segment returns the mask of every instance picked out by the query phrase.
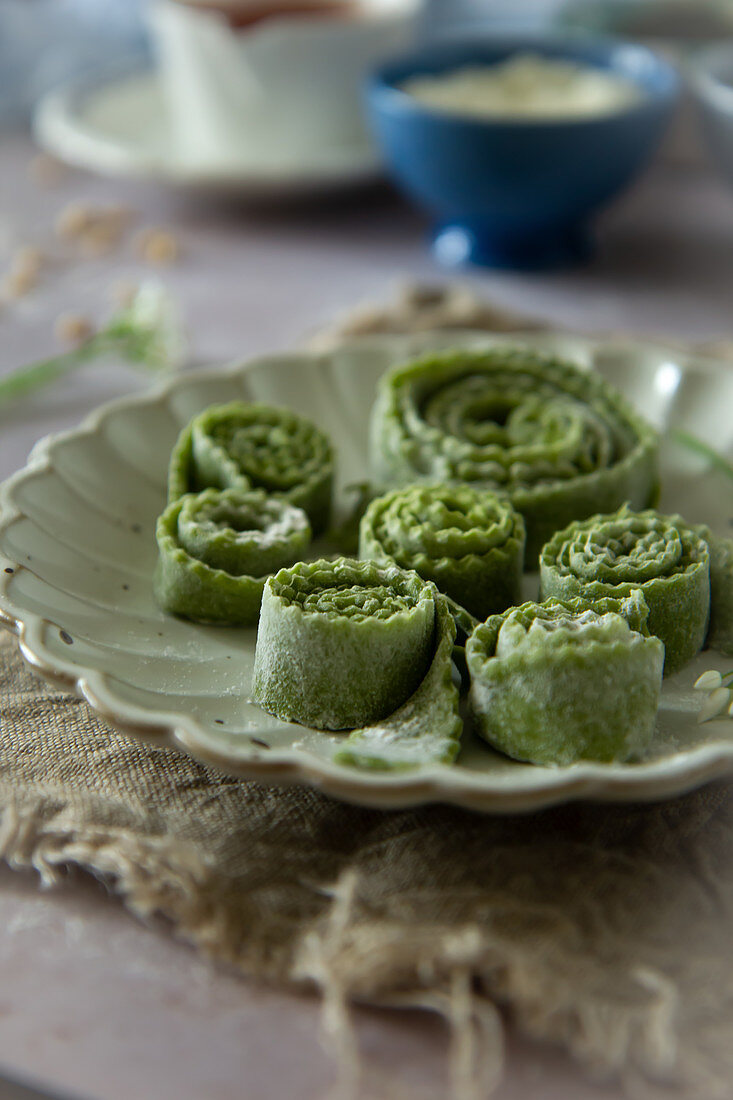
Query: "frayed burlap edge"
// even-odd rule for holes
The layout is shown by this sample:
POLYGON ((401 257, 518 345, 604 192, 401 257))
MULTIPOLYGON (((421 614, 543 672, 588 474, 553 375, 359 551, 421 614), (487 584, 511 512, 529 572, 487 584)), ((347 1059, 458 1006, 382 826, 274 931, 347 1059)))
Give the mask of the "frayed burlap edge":
MULTIPOLYGON (((356 918, 359 879, 348 870, 334 884, 325 884, 320 891, 331 899, 325 916, 305 927, 293 950, 268 977, 274 981, 317 989, 322 996, 324 1037, 337 1062, 338 1079, 333 1096, 343 1100, 370 1095, 396 1098, 402 1094, 398 1083, 370 1076, 360 1057, 350 1007, 355 1002, 381 1007, 426 1009, 442 1016, 450 1030, 450 1100, 479 1100, 488 1096, 501 1079, 503 1067, 503 1022, 497 1005, 507 1004, 520 1027, 535 1039, 560 1043, 602 1079, 621 1078, 630 1096, 694 1096, 696 1100, 716 1100, 729 1096, 719 1081, 711 1080, 709 1093, 687 1092, 681 1085, 676 1028, 677 990, 663 974, 647 968, 634 976, 649 994, 643 1003, 621 1010, 594 996, 567 1001, 542 985, 522 951, 508 952, 506 942, 495 941, 476 925, 451 930, 423 928, 416 938, 406 939, 404 925, 372 922, 368 928, 356 918)), ((141 837, 132 831, 114 827, 69 827, 48 821, 43 803, 21 805, 13 798, 0 814, 0 857, 13 869, 34 869, 46 889, 58 883, 67 868, 76 867, 103 881, 138 919, 166 918, 176 936, 210 959, 249 975, 250 967, 242 949, 241 931, 228 920, 226 906, 217 903, 218 876, 190 843, 169 837, 141 837)), ((251 975, 262 979, 260 966, 251 975)))
MULTIPOLYGON (((217 963, 249 971, 240 951, 241 937, 227 919, 226 909, 216 904, 217 875, 191 844, 171 837, 142 837, 131 830, 95 826, 70 828, 47 822, 43 803, 22 806, 11 800, 0 813, 0 858, 13 870, 35 870, 44 889, 56 886, 69 868, 77 868, 104 882, 134 916, 144 922, 160 916, 169 921, 175 936, 217 963)), ((347 1100, 362 1095, 363 1086, 379 1084, 381 1099, 399 1100, 399 1083, 377 1077, 377 1081, 367 1082, 351 1018, 350 1005, 354 1000, 380 1007, 428 1009, 442 1016, 451 1028, 450 1073, 452 1100, 476 1100, 489 1095, 501 1077, 503 1062, 503 1030, 499 1014, 491 1002, 478 1003, 471 991, 471 936, 463 943, 460 936, 445 937, 445 958, 430 965, 451 975, 444 991, 432 980, 429 989, 387 994, 384 989, 370 989, 360 968, 354 975, 359 995, 354 996, 347 970, 339 958, 347 949, 356 877, 350 872, 329 891, 333 901, 322 931, 308 929, 289 969, 276 977, 293 985, 314 988, 322 994, 324 1039, 335 1058, 339 1076, 332 1097, 347 1100)), ((393 947, 399 952, 399 934, 393 947)), ((253 976, 263 977, 259 967, 253 976)))

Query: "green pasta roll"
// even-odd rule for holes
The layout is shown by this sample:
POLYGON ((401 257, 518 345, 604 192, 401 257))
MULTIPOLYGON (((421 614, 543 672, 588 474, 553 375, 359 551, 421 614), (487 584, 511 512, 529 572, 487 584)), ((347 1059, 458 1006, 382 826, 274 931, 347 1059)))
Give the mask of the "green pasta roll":
POLYGON ((267 496, 263 491, 233 489, 222 491, 208 489, 198 494, 187 494, 170 504, 159 518, 156 531, 159 556, 154 578, 154 591, 158 603, 166 611, 198 621, 255 626, 258 619, 263 589, 267 575, 302 557, 311 540, 311 527, 305 512, 282 499, 267 496))
POLYGON ((489 619, 475 630, 465 648, 471 683, 470 703, 477 732, 490 744, 512 758, 541 765, 567 765, 583 760, 605 762, 626 760, 643 752, 653 735, 662 679, 664 647, 658 638, 651 636, 645 622, 648 610, 638 589, 626 600, 602 599, 592 605, 578 598, 525 604, 489 619))
POLYGON ((348 738, 343 749, 334 756, 337 763, 375 770, 399 771, 418 766, 453 763, 458 755, 463 724, 459 711, 459 691, 453 680, 452 663, 456 626, 446 600, 436 594, 435 640, 432 661, 421 684, 402 706, 381 722, 353 731, 348 738))
POLYGON ((711 594, 709 631, 706 644, 728 656, 733 656, 733 540, 715 535, 707 526, 696 526, 695 530, 707 543, 710 555, 710 584, 711 594))
POLYGON ((405 569, 412 569, 480 620, 519 602, 524 553, 525 534, 523 520, 508 501, 489 491, 469 486, 416 484, 387 494, 372 501, 361 521, 359 537, 359 557, 387 564, 394 563, 405 569))
POLYGON ((451 679, 451 656, 456 627, 441 595, 415 573, 390 566, 343 558, 298 564, 271 577, 265 587, 257 639, 253 684, 254 699, 266 710, 279 718, 322 729, 354 730, 341 761, 371 767, 395 768, 452 759, 458 751, 461 723, 458 713, 458 692, 451 679))
POLYGON ((710 606, 710 555, 706 541, 678 516, 664 516, 652 510, 637 513, 625 506, 614 514, 594 516, 556 533, 543 549, 540 558, 541 596, 565 599, 577 595, 592 603, 604 597, 625 598, 635 589, 640 589, 649 608, 649 630, 663 641, 665 648, 665 675, 677 671, 702 649, 707 634, 710 606))
POLYGON ((286 409, 266 405, 232 402, 227 404, 211 406, 195 417, 181 432, 171 455, 168 482, 169 503, 190 492, 198 492, 208 487, 218 488, 261 489, 269 494, 282 497, 307 512, 314 534, 320 534, 326 527, 330 516, 334 465, 333 449, 327 437, 309 421, 286 409))
POLYGON ((640 509, 654 502, 658 488, 658 435, 611 386, 595 373, 581 370, 572 363, 518 347, 504 346, 485 350, 457 351, 426 357, 391 369, 380 382, 371 421, 370 459, 377 482, 386 487, 397 487, 420 480, 469 482, 505 493, 524 518, 527 531, 526 562, 534 568, 540 548, 557 529, 601 510, 610 512, 627 500, 640 509))

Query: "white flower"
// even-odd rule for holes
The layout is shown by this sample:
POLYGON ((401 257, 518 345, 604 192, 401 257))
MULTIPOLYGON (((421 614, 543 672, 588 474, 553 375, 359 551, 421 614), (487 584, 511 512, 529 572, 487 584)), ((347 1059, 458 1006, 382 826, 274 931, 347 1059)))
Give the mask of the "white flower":
POLYGON ((56 381, 84 364, 100 358, 113 356, 133 366, 152 372, 172 370, 183 365, 186 350, 183 328, 175 302, 159 283, 150 281, 143 284, 126 307, 115 314, 107 324, 67 352, 6 372, 0 379, 0 407, 56 381))
POLYGON ((720 673, 714 670, 709 670, 702 673, 694 683, 694 689, 700 691, 712 691, 722 685, 722 677, 720 673))
POLYGON ((716 687, 708 696, 704 702, 698 716, 698 724, 701 724, 719 715, 730 707, 733 694, 729 688, 723 687, 716 687))
POLYGON ((176 369, 183 363, 186 353, 186 343, 181 318, 176 304, 160 282, 149 280, 142 283, 129 304, 112 318, 99 335, 100 342, 108 340, 114 347, 115 343, 129 360, 152 369, 176 369))

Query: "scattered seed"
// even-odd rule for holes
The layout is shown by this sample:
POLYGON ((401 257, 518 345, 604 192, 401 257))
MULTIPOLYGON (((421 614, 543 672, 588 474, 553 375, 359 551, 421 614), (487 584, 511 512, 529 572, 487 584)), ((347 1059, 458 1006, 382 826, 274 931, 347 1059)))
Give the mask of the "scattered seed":
POLYGON ((4 571, 7 574, 12 574, 15 572, 13 568, 9 567, 6 567, 4 571))
POLYGON ((44 254, 38 246, 25 244, 16 249, 11 259, 11 271, 32 273, 37 275, 40 271, 44 263, 44 254))
POLYGON ((68 205, 57 216, 55 227, 56 235, 64 240, 77 244, 82 254, 87 257, 93 258, 107 253, 117 246, 122 236, 127 229, 134 216, 130 208, 120 205, 101 207, 76 202, 68 205))
POLYGON ((270 748, 269 744, 260 739, 254 737, 250 737, 251 743, 262 748, 266 749, 270 748))
POLYGON ((60 342, 78 345, 87 341, 94 334, 94 329, 89 319, 80 314, 61 314, 55 322, 54 331, 56 339, 60 342))
POLYGON ((2 292, 4 298, 11 299, 18 299, 24 297, 37 287, 38 279, 37 272, 30 269, 20 269, 18 270, 12 270, 6 274, 2 281, 2 292))
POLYGON ((214 719, 215 723, 218 724, 222 725, 224 724, 224 720, 218 719, 214 719))
POLYGON ((55 222, 55 232, 58 237, 69 240, 74 239, 88 229, 93 220, 95 209, 88 204, 74 202, 69 204, 60 211, 55 222))
POLYGON ((79 250, 83 258, 93 259, 110 254, 118 244, 120 239, 120 232, 117 226, 101 222, 92 225, 81 234, 78 239, 79 250))
POLYGON ((180 249, 177 238, 170 231, 160 228, 153 227, 143 230, 135 239, 135 250, 142 260, 152 265, 168 265, 174 263, 179 259, 180 249))
POLYGON ((60 632, 60 637, 63 642, 68 645, 73 645, 73 639, 68 633, 68 632, 62 629, 60 632))

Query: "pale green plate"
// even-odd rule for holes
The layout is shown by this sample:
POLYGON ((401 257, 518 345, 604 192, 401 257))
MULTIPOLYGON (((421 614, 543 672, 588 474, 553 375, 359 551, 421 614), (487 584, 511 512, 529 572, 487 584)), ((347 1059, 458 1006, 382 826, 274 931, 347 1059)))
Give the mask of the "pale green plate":
MULTIPOLYGON (((330 762, 342 737, 279 722, 249 701, 255 630, 204 627, 166 616, 154 603, 150 580, 155 561, 154 522, 164 503, 167 459, 179 428, 207 404, 241 398, 286 405, 311 418, 332 435, 339 454, 340 485, 365 479, 367 419, 377 378, 390 364, 424 348, 507 342, 480 334, 440 334, 365 340, 328 355, 276 355, 229 368, 184 375, 146 394, 111 403, 86 420, 78 430, 44 439, 35 448, 26 467, 0 488, 0 619, 18 633, 25 658, 46 677, 81 694, 112 726, 155 744, 171 746, 229 772, 266 782, 308 783, 345 800, 388 808, 439 800, 493 813, 525 810, 576 798, 619 800, 662 798, 733 771, 733 719, 723 718, 698 727, 699 694, 691 690, 696 676, 707 667, 725 669, 731 662, 708 652, 665 683, 656 737, 648 758, 637 764, 546 768, 516 763, 493 752, 466 729, 459 764, 394 775, 362 772, 330 762)), ((516 339, 569 356, 615 383, 658 427, 684 427, 728 455, 733 454, 733 369, 657 346, 534 335, 516 339)), ((667 443, 664 452, 662 507, 729 534, 733 517, 733 482, 692 453, 667 443)))

